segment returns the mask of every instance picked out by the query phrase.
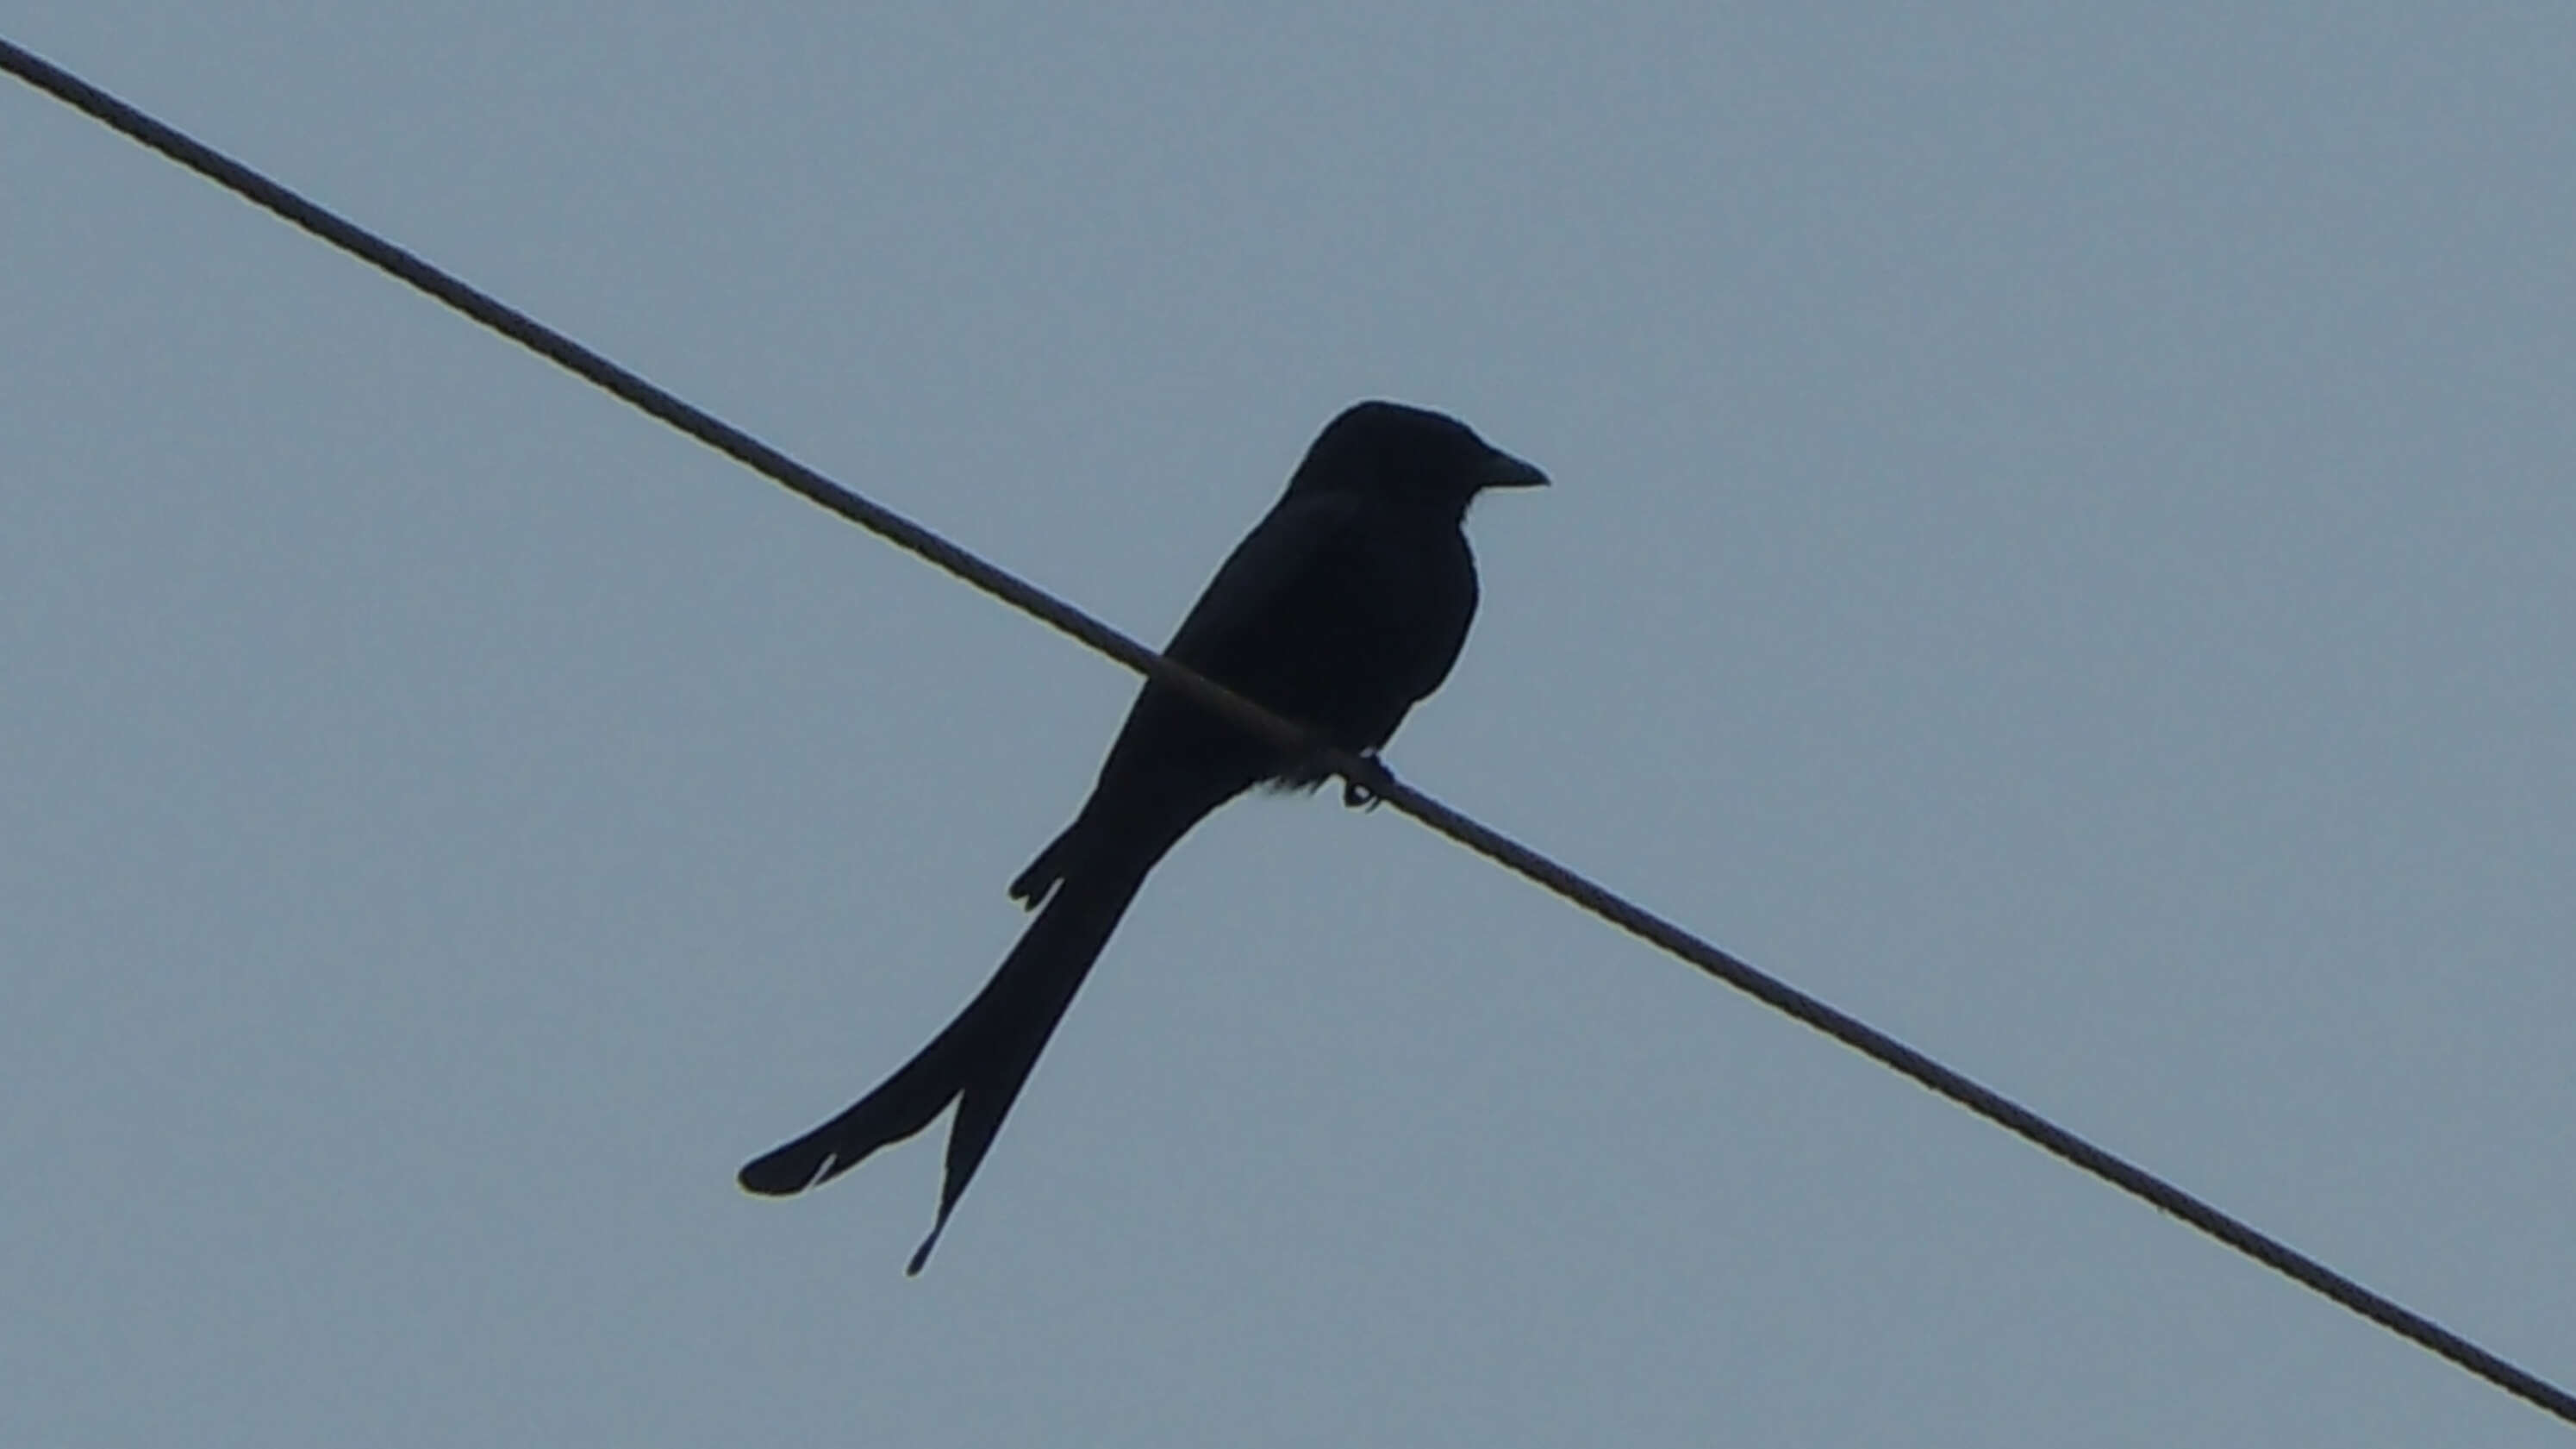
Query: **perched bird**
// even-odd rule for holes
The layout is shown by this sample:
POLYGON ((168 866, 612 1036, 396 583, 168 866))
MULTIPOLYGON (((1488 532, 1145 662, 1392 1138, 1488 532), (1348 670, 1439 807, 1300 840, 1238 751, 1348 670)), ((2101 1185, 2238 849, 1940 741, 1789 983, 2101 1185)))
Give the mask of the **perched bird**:
MULTIPOLYGON (((1356 755, 1384 745, 1412 705, 1441 684, 1459 655, 1479 596, 1473 560, 1461 526, 1470 503, 1484 488, 1544 485, 1546 476, 1442 413, 1373 400, 1346 409, 1317 436, 1278 502, 1229 557, 1180 625, 1165 654, 1356 755)), ((750 1193, 791 1196, 846 1171, 878 1148, 920 1132, 955 1101, 938 1217, 907 1269, 919 1273, 1057 1023, 1152 866, 1202 817, 1257 783, 1284 789, 1315 787, 1328 771, 1159 682, 1147 681, 1113 742, 1090 796, 1074 819, 1010 885, 1011 897, 1039 914, 984 988, 921 1052, 867 1096, 823 1126, 745 1165, 738 1180, 750 1193)))

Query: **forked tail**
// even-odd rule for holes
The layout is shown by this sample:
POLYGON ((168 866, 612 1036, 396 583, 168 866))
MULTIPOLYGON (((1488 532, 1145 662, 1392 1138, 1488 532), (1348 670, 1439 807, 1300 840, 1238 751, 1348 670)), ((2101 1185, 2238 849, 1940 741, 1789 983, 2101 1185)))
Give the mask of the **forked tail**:
POLYGON ((1095 825, 1076 840, 1080 821, 1042 855, 1056 889, 985 987, 936 1038, 882 1084, 831 1121, 745 1165, 737 1177, 744 1190, 767 1196, 791 1196, 840 1175, 881 1147, 920 1133, 953 1101, 959 1105, 946 1152, 944 1183, 935 1225, 910 1262, 908 1273, 919 1273, 1052 1033, 1151 868, 1197 817, 1170 829, 1103 831, 1095 825))

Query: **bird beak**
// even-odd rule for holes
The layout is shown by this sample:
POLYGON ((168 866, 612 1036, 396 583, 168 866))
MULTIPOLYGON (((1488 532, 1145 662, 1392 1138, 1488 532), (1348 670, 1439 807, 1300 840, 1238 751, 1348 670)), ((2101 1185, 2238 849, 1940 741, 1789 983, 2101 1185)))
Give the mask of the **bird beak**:
POLYGON ((1490 457, 1479 472, 1476 485, 1481 488, 1546 487, 1550 481, 1544 472, 1528 463, 1497 450, 1490 457))

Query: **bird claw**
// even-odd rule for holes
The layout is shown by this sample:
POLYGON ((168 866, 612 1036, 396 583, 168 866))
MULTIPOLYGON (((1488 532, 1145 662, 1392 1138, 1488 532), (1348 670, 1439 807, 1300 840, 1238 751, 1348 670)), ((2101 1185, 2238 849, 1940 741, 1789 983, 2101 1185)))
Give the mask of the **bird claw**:
POLYGON ((1342 800, 1347 809, 1373 810, 1382 803, 1385 788, 1392 783, 1392 775, 1374 753, 1359 757, 1369 778, 1344 777, 1342 800))

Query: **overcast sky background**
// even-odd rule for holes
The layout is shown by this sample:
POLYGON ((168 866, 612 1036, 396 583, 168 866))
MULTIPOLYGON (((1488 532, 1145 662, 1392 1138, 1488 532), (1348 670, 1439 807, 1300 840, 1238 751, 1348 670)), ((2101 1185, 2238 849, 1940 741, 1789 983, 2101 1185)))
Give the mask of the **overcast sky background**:
MULTIPOLYGON (((1158 640, 1337 407, 1375 393, 1453 409, 1560 483, 1477 510, 1486 604, 1461 666, 1388 751, 1402 774, 2563 1384, 2576 1378, 2576 671, 2576 10, 2565 6, 1801 7, 176 4, 0 4, 0 31, 470 278, 851 485, 1158 640)), ((737 1163, 837 1110, 911 1053, 980 982, 1022 925, 1001 888, 1079 803, 1132 678, 14 82, 0 102, 0 1442, 21 1444, 2562 1444, 2555 1422, 1422 831, 1321 797, 1231 806, 1158 873, 1046 1057, 925 1277, 900 1272, 936 1201, 933 1138, 783 1205, 738 1194, 737 1163)))

